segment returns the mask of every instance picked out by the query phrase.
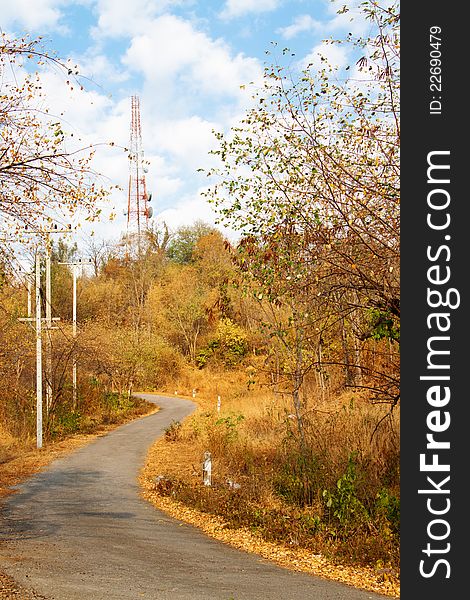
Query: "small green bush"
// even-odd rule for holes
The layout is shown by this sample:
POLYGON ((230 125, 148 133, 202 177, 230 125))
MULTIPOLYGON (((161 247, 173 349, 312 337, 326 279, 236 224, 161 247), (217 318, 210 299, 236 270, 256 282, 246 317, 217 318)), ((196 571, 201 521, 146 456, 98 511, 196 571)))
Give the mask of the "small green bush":
POLYGON ((274 491, 287 502, 292 505, 301 507, 314 504, 323 483, 322 469, 318 457, 314 456, 304 456, 298 452, 292 452, 283 457, 277 473, 274 479, 273 484, 274 491))
POLYGON ((202 369, 210 361, 217 361, 221 363, 226 367, 235 367, 244 357, 248 350, 247 336, 244 330, 239 326, 228 318, 223 318, 218 323, 214 337, 207 343, 205 347, 201 348, 196 358, 197 365, 202 369))
POLYGON ((390 529, 390 531, 393 535, 397 535, 399 533, 400 523, 400 499, 385 489, 381 489, 377 494, 376 505, 376 512, 384 517, 390 529))
POLYGON ((358 497, 356 488, 357 480, 355 457, 355 453, 351 453, 349 457, 345 473, 339 478, 336 485, 336 489, 330 490, 327 489, 323 490, 323 496, 326 508, 332 520, 344 530, 352 528, 360 522, 369 521, 369 516, 367 510, 358 497))
POLYGON ((245 417, 240 414, 236 415, 230 415, 226 417, 218 419, 215 423, 216 427, 223 427, 223 436, 227 444, 228 443, 233 442, 238 436, 238 428, 239 424, 243 421, 245 417))

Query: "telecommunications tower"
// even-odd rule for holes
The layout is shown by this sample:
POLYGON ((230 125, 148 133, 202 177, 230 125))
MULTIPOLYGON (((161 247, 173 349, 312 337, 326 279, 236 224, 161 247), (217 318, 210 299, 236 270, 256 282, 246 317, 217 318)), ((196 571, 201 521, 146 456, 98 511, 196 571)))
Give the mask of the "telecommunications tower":
POLYGON ((130 167, 129 178, 127 220, 127 235, 128 239, 137 237, 137 241, 140 249, 140 240, 142 235, 148 226, 148 221, 154 212, 149 204, 152 195, 147 193, 145 174, 148 170, 145 162, 142 141, 140 113, 140 101, 138 96, 131 96, 131 124, 130 133, 129 166, 130 167))

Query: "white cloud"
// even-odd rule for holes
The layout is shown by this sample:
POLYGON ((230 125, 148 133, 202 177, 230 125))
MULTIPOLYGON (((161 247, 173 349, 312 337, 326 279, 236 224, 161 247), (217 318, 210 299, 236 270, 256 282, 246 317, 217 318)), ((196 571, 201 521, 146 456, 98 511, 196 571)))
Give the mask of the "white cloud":
POLYGON ((163 151, 170 153, 174 157, 183 161, 186 167, 196 169, 207 164, 207 155, 210 149, 214 147, 215 139, 212 130, 217 129, 217 125, 208 121, 203 120, 198 116, 192 116, 188 118, 163 122, 158 124, 155 133, 159 148, 163 151))
POLYGON ((324 24, 324 30, 330 34, 337 32, 350 32, 357 36, 365 35, 370 27, 370 22, 366 19, 363 11, 361 8, 362 0, 350 0, 348 3, 343 0, 328 0, 328 11, 332 16, 330 20, 324 24), (338 14, 338 10, 342 9, 346 4, 347 10, 338 14))
POLYGON ((156 15, 159 4, 152 0, 133 0, 130 6, 129 0, 97 0, 96 9, 98 16, 96 29, 94 31, 94 37, 98 39, 102 36, 111 37, 115 37, 128 35, 145 28, 146 23, 156 15))
POLYGON ((227 0, 223 9, 219 16, 222 18, 227 20, 249 14, 265 12, 275 10, 280 4, 280 0, 227 0))
POLYGON ((12 0, 14 1, 3 0, 1 8, 2 28, 18 25, 28 30, 41 29, 56 29, 60 27, 59 22, 62 15, 60 8, 69 2, 66 0, 36 0, 33 2, 30 0, 12 0))
POLYGON ((81 90, 72 82, 72 90, 65 82, 62 73, 49 70, 41 74, 42 90, 47 100, 50 116, 63 114, 64 127, 77 138, 93 134, 96 142, 100 135, 100 129, 108 117, 113 106, 111 99, 95 90, 81 90))
POLYGON ((139 32, 145 31, 149 23, 156 17, 164 13, 170 8, 186 4, 191 0, 132 0, 132 3, 127 0, 96 0, 97 26, 94 30, 94 36, 97 40, 103 36, 108 37, 131 36, 139 32))
POLYGON ((180 170, 162 154, 163 150, 159 148, 160 154, 145 152, 145 159, 148 163, 148 170, 146 174, 146 183, 148 192, 153 194, 153 204, 158 204, 162 198, 168 198, 174 196, 176 193, 181 191, 184 186, 184 181, 178 174, 180 170))
POLYGON ((280 28, 276 31, 281 34, 283 38, 287 39, 291 39, 295 37, 300 33, 311 31, 318 31, 322 26, 322 24, 314 19, 310 15, 304 14, 306 15, 298 15, 293 21, 290 25, 283 28, 280 28))
POLYGON ((90 79, 93 83, 100 84, 100 82, 106 82, 106 85, 126 82, 129 77, 129 73, 120 66, 115 65, 107 56, 99 52, 97 48, 90 48, 83 56, 78 59, 79 69, 80 75, 90 79))
POLYGON ((214 225, 216 218, 216 214, 203 196, 185 196, 179 203, 177 207, 169 208, 157 213, 157 218, 159 222, 165 222, 170 229, 174 230, 183 225, 189 225, 193 224, 195 220, 201 220, 214 225))
POLYGON ((142 72, 148 81, 158 85, 158 94, 167 93, 171 89, 180 96, 187 96, 194 102, 195 94, 208 94, 212 96, 240 96, 240 85, 260 78, 262 71, 258 60, 239 53, 233 56, 227 44, 221 39, 213 40, 204 33, 195 29, 190 22, 172 15, 164 15, 155 19, 147 25, 144 33, 134 36, 123 60, 124 65, 131 70, 142 72))
POLYGON ((215 223, 219 217, 207 200, 202 194, 205 190, 200 188, 194 195, 188 195, 182 198, 177 207, 166 209, 156 215, 156 219, 161 225, 164 221, 172 232, 179 228, 177 227, 193 225, 196 220, 200 220, 214 226, 221 231, 223 235, 233 242, 241 235, 230 228, 215 223))
POLYGON ((314 47, 310 53, 302 60, 302 67, 305 68, 309 65, 311 65, 313 69, 321 70, 330 66, 334 68, 344 68, 348 63, 348 52, 344 47, 336 45, 321 43, 314 47))

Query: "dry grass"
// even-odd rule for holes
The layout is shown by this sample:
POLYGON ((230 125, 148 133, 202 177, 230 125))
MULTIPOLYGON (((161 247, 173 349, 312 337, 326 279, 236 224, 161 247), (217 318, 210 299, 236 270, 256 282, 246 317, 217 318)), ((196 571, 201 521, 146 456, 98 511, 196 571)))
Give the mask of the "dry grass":
MULTIPOLYGON (((325 569, 344 582, 348 571, 361 573, 365 583, 361 586, 397 596, 399 588, 398 533, 396 529, 396 513, 389 519, 398 497, 399 418, 398 411, 382 420, 388 410, 382 406, 372 406, 364 394, 356 389, 324 402, 309 400, 306 415, 306 435, 311 455, 318 464, 312 465, 299 461, 299 449, 290 399, 287 395, 273 395, 266 387, 252 386, 248 391, 246 372, 231 372, 227 376, 205 370, 186 373, 169 393, 192 398, 192 389, 196 390, 197 411, 166 439, 159 440, 151 452, 142 475, 142 484, 148 497, 156 506, 196 525, 221 521, 233 537, 236 530, 246 540, 248 533, 255 536, 246 549, 276 547, 294 569, 299 562, 305 565, 305 556, 320 556, 326 563, 325 569), (202 455, 207 449, 212 453, 213 480, 211 488, 202 485, 202 455), (333 508, 327 508, 323 489, 333 496, 333 508), (337 493, 340 478, 345 483, 344 492, 337 493), (217 396, 221 396, 221 411, 217 412, 217 396), (235 491, 228 481, 238 483, 235 491)), ((315 559, 310 570, 318 572, 319 564, 315 559)), ((215 531, 221 527, 207 525, 215 531)))
MULTIPOLYGON (((146 469, 141 474, 141 484, 144 490, 142 495, 158 509, 163 511, 175 518, 197 527, 211 537, 244 551, 256 554, 283 567, 340 582, 359 588, 379 593, 394 598, 400 598, 399 582, 389 569, 357 567, 334 564, 320 554, 315 554, 304 549, 290 547, 277 543, 267 542, 247 528, 233 528, 226 520, 221 517, 197 511, 174 499, 162 496, 155 490, 155 486, 151 481, 150 471, 146 469)), ((159 455, 162 450, 162 445, 157 443, 152 450, 159 455)))
MULTIPOLYGON (((201 466, 198 457, 202 458, 199 446, 195 444, 192 431, 194 426, 189 418, 184 424, 180 439, 173 441, 168 441, 162 438, 153 445, 148 454, 146 464, 139 479, 143 490, 143 496, 157 508, 178 519, 198 527, 208 535, 242 550, 256 554, 292 570, 301 571, 393 597, 398 598, 400 594, 399 578, 396 571, 380 563, 373 566, 342 564, 329 559, 320 552, 276 541, 268 541, 251 527, 235 526, 231 520, 210 510, 208 505, 196 508, 189 503, 178 500, 178 493, 161 494, 162 484, 176 480, 189 482, 192 486, 202 488, 201 466)), ((259 498, 259 505, 268 505, 272 507, 280 502, 267 494, 263 498, 259 498)), ((215 471, 221 468, 223 463, 217 460, 212 464, 215 471)), ((202 400, 198 413, 203 412, 207 401, 202 400)))

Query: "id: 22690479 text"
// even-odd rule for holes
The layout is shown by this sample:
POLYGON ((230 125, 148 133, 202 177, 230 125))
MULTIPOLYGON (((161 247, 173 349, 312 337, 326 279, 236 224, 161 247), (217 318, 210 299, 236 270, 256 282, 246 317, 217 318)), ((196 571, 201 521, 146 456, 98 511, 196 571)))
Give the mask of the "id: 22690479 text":
POLYGON ((442 54, 441 50, 442 40, 442 31, 440 26, 434 25, 429 28, 429 90, 431 94, 429 104, 429 114, 434 115, 442 115, 442 94, 443 90, 442 79, 442 54))

